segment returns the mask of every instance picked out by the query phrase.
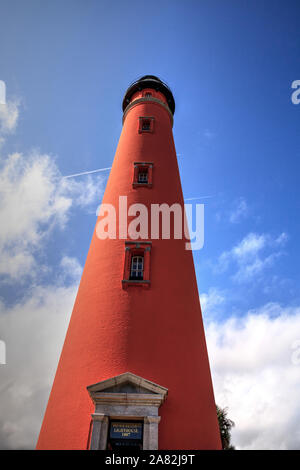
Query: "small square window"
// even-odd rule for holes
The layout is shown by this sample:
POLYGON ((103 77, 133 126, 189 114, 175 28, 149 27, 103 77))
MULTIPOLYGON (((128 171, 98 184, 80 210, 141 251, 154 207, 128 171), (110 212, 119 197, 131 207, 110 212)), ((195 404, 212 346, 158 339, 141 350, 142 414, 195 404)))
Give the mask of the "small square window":
POLYGON ((146 120, 146 119, 142 121, 142 131, 150 131, 150 120, 146 120))
POLYGON ((138 183, 146 183, 147 185, 148 181, 148 168, 147 168, 140 170, 138 173, 138 183))
POLYGON ((152 186, 153 162, 135 162, 134 165, 133 186, 135 188, 142 187, 146 187, 151 188, 152 186))
POLYGON ((140 117, 139 120, 139 133, 153 133, 154 131, 154 118, 152 117, 140 117))

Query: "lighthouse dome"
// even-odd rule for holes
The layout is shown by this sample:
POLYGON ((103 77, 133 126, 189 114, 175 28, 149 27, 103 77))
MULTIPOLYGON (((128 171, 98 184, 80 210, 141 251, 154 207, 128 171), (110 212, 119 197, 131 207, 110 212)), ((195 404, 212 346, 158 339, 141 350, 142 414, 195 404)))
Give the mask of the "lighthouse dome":
POLYGON ((146 88, 152 88, 163 93, 166 98, 167 102, 173 115, 175 111, 175 101, 172 93, 168 85, 161 80, 157 76, 151 75, 144 75, 137 80, 132 83, 127 90, 124 97, 122 106, 123 112, 130 102, 132 97, 136 92, 146 88))

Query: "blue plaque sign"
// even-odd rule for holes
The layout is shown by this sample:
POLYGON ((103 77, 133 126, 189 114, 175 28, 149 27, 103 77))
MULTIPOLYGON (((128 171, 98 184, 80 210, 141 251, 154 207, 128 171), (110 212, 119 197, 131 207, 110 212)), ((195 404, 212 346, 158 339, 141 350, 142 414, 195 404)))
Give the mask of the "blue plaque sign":
POLYGON ((113 422, 111 423, 110 432, 110 438, 115 439, 142 439, 142 423, 119 422, 113 422))

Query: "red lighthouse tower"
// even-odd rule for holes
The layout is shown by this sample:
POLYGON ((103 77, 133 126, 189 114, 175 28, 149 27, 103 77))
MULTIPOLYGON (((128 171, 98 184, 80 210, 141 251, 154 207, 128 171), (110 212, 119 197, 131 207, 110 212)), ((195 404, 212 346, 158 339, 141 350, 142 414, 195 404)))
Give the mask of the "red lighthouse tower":
POLYGON ((221 443, 192 254, 186 247, 186 240, 172 232, 170 237, 153 223, 153 216, 156 210, 164 207, 178 207, 184 214, 184 203, 172 131, 175 103, 171 90, 158 77, 148 75, 143 77, 129 87, 123 101, 123 127, 84 269, 37 445, 37 449, 114 449, 123 446, 149 449, 221 449, 221 443), (141 206, 148 210, 146 222, 135 223, 135 233, 130 224, 133 216, 142 213, 141 206), (105 236, 100 230, 108 213, 110 217, 105 236))

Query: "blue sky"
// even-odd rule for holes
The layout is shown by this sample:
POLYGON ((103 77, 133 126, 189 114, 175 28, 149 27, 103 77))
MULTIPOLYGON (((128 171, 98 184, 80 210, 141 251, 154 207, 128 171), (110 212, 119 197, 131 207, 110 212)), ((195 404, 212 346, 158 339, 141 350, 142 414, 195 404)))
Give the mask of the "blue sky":
MULTIPOLYGON (((0 112, 1 131, 0 170, 2 185, 1 274, 2 338, 16 359, 0 367, 3 382, 16 379, 19 348, 16 341, 18 335, 6 321, 11 316, 18 325, 21 314, 29 332, 35 316, 25 321, 27 308, 41 318, 41 303, 45 323, 53 321, 47 313, 58 291, 64 299, 61 306, 55 303, 56 314, 62 319, 64 306, 71 307, 96 220, 95 211, 101 200, 108 172, 62 180, 62 176, 111 166, 122 125, 121 104, 124 92, 130 82, 145 74, 155 74, 168 83, 175 97, 174 135, 185 198, 211 197, 197 201, 205 204, 205 242, 203 250, 193 253, 204 317, 208 327, 208 343, 217 400, 230 408, 237 425, 235 443, 242 448, 295 446, 294 441, 285 442, 286 426, 292 427, 294 422, 288 421, 282 425, 282 434, 271 439, 259 440, 249 430, 253 419, 241 411, 239 399, 225 383, 241 383, 233 362, 220 345, 222 331, 235 338, 236 356, 240 350, 236 322, 240 321, 249 341, 254 338, 263 320, 266 331, 272 331, 280 319, 290 333, 275 354, 279 363, 284 355, 289 358, 294 343, 300 338, 299 325, 299 197, 300 107, 291 102, 291 83, 300 77, 299 48, 299 4, 295 1, 195 1, 163 0, 159 2, 130 1, 3 1, 1 7, 0 54, 0 79, 6 82, 8 107, 0 112), (253 330, 251 320, 253 312, 256 323, 253 330), (20 156, 12 161, 10 154, 20 156)), ((40 402, 39 414, 29 430, 4 419, 0 434, 4 447, 13 446, 8 429, 20 447, 30 447, 36 436, 67 322, 61 319, 61 332, 49 364, 49 377, 33 387, 27 375, 20 385, 38 394, 40 402)), ((257 361, 257 375, 268 369, 269 363, 253 353, 257 361)), ((289 361, 295 382, 300 386, 299 368, 289 361)), ((279 399, 264 405, 270 416, 279 399)), ((276 338, 266 335, 262 344, 271 346, 276 338)), ((243 392, 255 378, 249 373, 249 382, 241 384, 243 392)), ((273 375, 280 381, 280 371, 276 369, 273 375)), ((33 356, 39 348, 37 344, 31 348, 33 356)), ((289 415, 298 416, 298 407, 289 415)))

